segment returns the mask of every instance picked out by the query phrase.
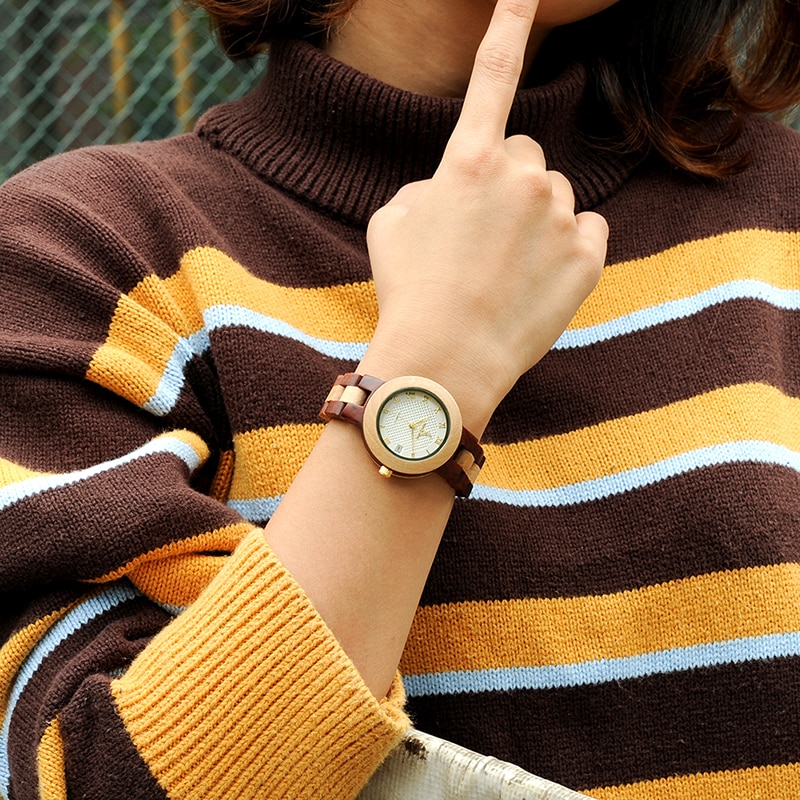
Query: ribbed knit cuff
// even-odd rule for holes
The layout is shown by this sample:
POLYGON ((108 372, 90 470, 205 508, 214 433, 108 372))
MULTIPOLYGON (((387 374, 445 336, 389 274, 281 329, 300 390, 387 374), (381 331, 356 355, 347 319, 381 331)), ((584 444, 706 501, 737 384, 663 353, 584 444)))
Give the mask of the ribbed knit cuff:
POLYGON ((155 637, 111 688, 122 720, 140 754, 170 798, 312 797, 353 798, 408 726, 401 683, 397 678, 387 699, 378 703, 311 603, 268 546, 260 529, 246 537, 225 567, 191 607, 155 637))

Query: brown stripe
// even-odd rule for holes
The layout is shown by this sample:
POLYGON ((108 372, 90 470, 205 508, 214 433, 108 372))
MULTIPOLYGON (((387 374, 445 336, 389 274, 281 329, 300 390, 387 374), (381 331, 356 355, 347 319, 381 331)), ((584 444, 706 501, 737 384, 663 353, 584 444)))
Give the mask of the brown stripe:
POLYGON ((33 592, 13 592, 2 597, 3 613, 0 619, 0 642, 4 642, 15 633, 34 623, 38 620, 71 604, 85 594, 87 588, 69 583, 60 586, 49 585, 41 594, 33 592))
POLYGON ((598 502, 558 508, 520 509, 482 501, 458 502, 430 573, 421 604, 425 605, 462 601, 606 594, 718 571, 800 561, 800 541, 796 534, 800 520, 800 474, 770 465, 736 464, 703 469, 598 502))
POLYGON ((742 144, 750 149, 752 160, 749 169, 741 174, 718 181, 701 182, 697 178, 651 162, 647 162, 644 180, 639 179, 640 171, 635 171, 629 180, 597 209, 609 220, 610 232, 608 264, 645 256, 685 242, 737 230, 760 229, 794 232, 799 228, 796 210, 785 198, 796 196, 795 169, 772 155, 777 151, 788 155, 796 151, 796 133, 756 117, 746 119, 746 129, 742 144), (734 198, 744 198, 737 203, 734 198))
MULTIPOLYGON (((496 411, 483 439, 498 444, 553 435, 672 403, 717 388, 738 383, 761 382, 782 388, 789 395, 800 396, 800 353, 789 347, 776 360, 774 343, 784 329, 800 323, 800 312, 783 312, 759 301, 738 300, 713 307, 691 317, 582 348, 552 351, 519 381, 496 411)), ((236 359, 217 359, 222 381, 233 381, 240 370, 270 375, 271 393, 248 393, 239 406, 229 406, 233 430, 238 433, 261 427, 316 422, 319 408, 337 374, 353 369, 355 363, 326 357, 299 342, 243 328, 227 328, 211 334, 217 352, 236 353, 236 359), (274 398, 286 398, 278 404, 274 398)))
POLYGON ((269 392, 247 392, 238 395, 236 404, 229 404, 230 425, 235 434, 259 428, 301 422, 319 422, 318 412, 336 377, 355 368, 357 362, 343 361, 330 358, 296 341, 246 328, 224 328, 212 332, 211 337, 215 350, 236 356, 218 359, 217 368, 222 385, 240 385, 247 375, 269 375, 269 392))
POLYGON ((787 703, 787 698, 800 697, 800 657, 667 674, 586 687, 418 698, 410 700, 409 709, 417 727, 465 746, 516 763, 531 772, 579 790, 700 772, 741 769, 753 766, 784 764, 800 760, 800 705, 787 703))
POLYGON ((776 359, 775 341, 784 335, 782 331, 800 326, 800 313, 782 311, 759 301, 737 300, 707 309, 691 317, 582 348, 552 351, 522 378, 496 411, 484 438, 497 443, 550 436, 673 403, 713 389, 741 383, 761 382, 778 387, 791 396, 800 396, 800 355, 797 348, 784 348, 776 359))
MULTIPOLYGON (((15 226, 14 237, 25 237, 37 259, 43 245, 64 230, 69 242, 79 242, 81 251, 75 259, 75 245, 60 248, 76 262, 85 263, 87 250, 94 264, 110 268, 101 278, 114 281, 121 292, 128 292, 151 272, 165 279, 178 269, 180 258, 195 246, 217 246, 259 277, 285 285, 315 287, 369 279, 371 273, 365 247, 364 231, 331 215, 309 212, 308 204, 256 180, 248 169, 232 168, 231 156, 209 147, 205 141, 189 136, 168 140, 69 152, 37 167, 36 179, 6 184, 4 201, 20 205, 18 218, 26 220, 27 230, 15 226), (305 258, 310 234, 326 258, 305 258), (234 219, 236 236, 227 236, 234 219), (154 218, 154 208, 165 212, 154 218)), ((0 237, 8 238, 0 220, 0 237)))
POLYGON ((123 798, 133 800, 166 800, 167 796, 141 758, 123 725, 109 691, 109 679, 103 676, 93 676, 83 684, 61 716, 61 729, 67 743, 66 774, 72 797, 123 798))
POLYGON ((75 484, 42 493, 16 503, 4 511, 4 530, 15 534, 4 536, 3 548, 8 565, 3 572, 4 588, 69 578, 92 579, 105 574, 127 563, 142 553, 179 539, 188 538, 242 521, 234 511, 187 486, 186 466, 170 454, 154 454, 75 484))
POLYGON ((129 452, 152 438, 159 432, 151 415, 118 400, 100 387, 82 380, 55 380, 50 376, 11 373, 3 375, 0 381, 0 407, 3 412, 3 432, 2 457, 42 472, 60 472, 83 469, 129 452))
MULTIPOLYGON (((76 375, 82 374, 94 348, 104 339, 106 325, 115 307, 119 294, 112 286, 96 279, 85 268, 86 259, 78 260, 73 245, 59 243, 50 233, 44 234, 38 229, 35 220, 48 210, 58 214, 54 209, 36 209, 27 229, 18 225, 9 233, 0 222, 0 263, 4 264, 0 278, 0 307, 4 309, 0 326, 0 365, 11 369, 51 370, 55 368, 76 375)), ((75 241, 87 242, 95 238, 82 239, 80 229, 70 232, 75 241)))
MULTIPOLYGON (((73 793, 79 785, 91 785, 93 781, 133 781, 130 794, 101 791, 96 784, 93 792, 75 796, 151 798, 159 795, 137 793, 135 782, 140 778, 142 787, 151 787, 153 782, 125 732, 118 714, 114 711, 108 688, 109 679, 101 674, 126 666, 171 617, 145 600, 133 600, 122 605, 83 626, 55 648, 31 678, 21 694, 11 721, 9 736, 9 753, 12 775, 35 775, 38 743, 47 725, 59 713, 66 746, 68 783, 73 793)), ((36 797, 25 784, 12 783, 12 795, 17 798, 36 797)))
MULTIPOLYGON (((185 193, 169 179, 167 170, 161 170, 156 178, 156 162, 172 161, 171 169, 187 168, 187 154, 170 143, 153 149, 149 159, 131 158, 134 148, 111 148, 77 151, 37 167, 35 180, 15 180, 4 186, 4 201, 15 206, 14 231, 0 230, 2 241, 21 243, 27 252, 21 253, 23 269, 50 260, 57 274, 67 276, 66 285, 92 309, 98 290, 112 288, 126 292, 150 271, 149 265, 169 271, 175 267, 186 243, 182 241, 189 227, 185 193), (92 285, 92 291, 85 292, 82 280, 92 285), (156 207, 162 212, 154 215, 156 207)), ((195 177, 200 171, 195 164, 195 177)))

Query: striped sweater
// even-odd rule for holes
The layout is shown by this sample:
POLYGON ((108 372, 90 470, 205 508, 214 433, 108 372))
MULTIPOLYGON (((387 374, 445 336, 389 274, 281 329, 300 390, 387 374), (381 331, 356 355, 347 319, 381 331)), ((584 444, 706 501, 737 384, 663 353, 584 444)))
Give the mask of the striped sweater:
POLYGON ((211 110, 193 133, 160 142, 79 151, 33 167, 0 189, 0 795, 10 798, 192 798, 353 797, 407 725, 404 707, 418 727, 605 800, 800 797, 800 142, 794 133, 763 119, 749 120, 744 137, 753 165, 739 177, 705 183, 656 164, 588 148, 575 130, 585 73, 575 66, 550 84, 518 93, 508 131, 532 134, 575 188, 578 207, 602 212, 612 232, 602 281, 548 355, 508 394, 485 433, 487 464, 471 497, 456 503, 400 665, 404 682, 378 703, 298 586, 270 552, 260 532, 321 432, 317 412, 335 376, 356 366, 375 328, 377 311, 364 240, 366 221, 403 183, 431 175, 459 112, 459 102, 403 93, 355 72, 306 44, 275 45, 267 78, 253 95, 211 110))

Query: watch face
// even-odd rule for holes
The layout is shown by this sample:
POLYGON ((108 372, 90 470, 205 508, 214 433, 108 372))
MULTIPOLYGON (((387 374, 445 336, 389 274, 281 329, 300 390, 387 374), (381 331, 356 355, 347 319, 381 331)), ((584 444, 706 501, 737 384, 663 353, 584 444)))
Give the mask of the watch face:
POLYGON ((442 401, 432 392, 418 388, 404 388, 389 395, 380 406, 376 420, 378 437, 382 445, 398 458, 408 461, 422 461, 430 458, 440 451, 447 441, 450 433, 451 424, 449 415, 442 401))

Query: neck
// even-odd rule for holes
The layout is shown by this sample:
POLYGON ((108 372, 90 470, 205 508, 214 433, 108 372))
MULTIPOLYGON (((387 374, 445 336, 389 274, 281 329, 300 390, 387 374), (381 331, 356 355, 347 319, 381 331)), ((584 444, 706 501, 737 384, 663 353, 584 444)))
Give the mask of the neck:
MULTIPOLYGON (((414 93, 443 97, 463 97, 468 83, 476 50, 488 26, 494 4, 491 0, 481 3, 458 0, 360 0, 347 19, 332 32, 324 48, 334 58, 385 83, 414 93)), ((535 23, 525 58, 528 68, 549 30, 535 23)))

